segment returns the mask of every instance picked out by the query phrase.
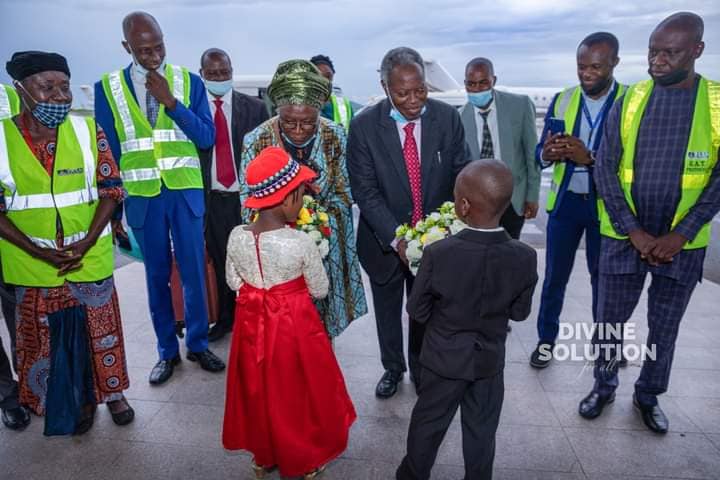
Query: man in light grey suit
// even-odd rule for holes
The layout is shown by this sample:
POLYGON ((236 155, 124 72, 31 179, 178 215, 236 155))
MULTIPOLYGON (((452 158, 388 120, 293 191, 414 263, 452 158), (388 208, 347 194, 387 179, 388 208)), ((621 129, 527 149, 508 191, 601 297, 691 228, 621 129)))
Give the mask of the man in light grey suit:
POLYGON ((461 108, 461 115, 467 146, 472 159, 496 158, 502 160, 512 171, 514 182, 512 202, 502 217, 500 223, 514 239, 518 239, 525 220, 537 216, 540 182, 540 169, 535 159, 535 148, 537 141, 534 105, 528 96, 512 94, 494 89, 496 79, 492 62, 485 58, 475 58, 467 64, 465 74, 465 84, 469 102, 461 108))

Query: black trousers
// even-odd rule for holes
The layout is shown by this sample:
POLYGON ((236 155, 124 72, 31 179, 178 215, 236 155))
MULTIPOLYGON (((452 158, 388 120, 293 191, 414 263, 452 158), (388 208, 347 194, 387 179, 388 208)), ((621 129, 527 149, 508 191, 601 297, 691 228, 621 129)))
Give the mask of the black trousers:
POLYGON ((459 407, 461 411, 462 443, 465 471, 465 480, 491 480, 495 451, 495 438, 504 397, 504 383, 502 371, 493 377, 471 381, 443 378, 427 368, 423 370, 418 399, 412 413, 407 440, 407 453, 395 474, 398 480, 428 480, 442 441, 459 407))
POLYGON ((6 286, 2 280, 0 270, 0 286, 3 290, 0 294, 0 301, 3 315, 10 339, 10 356, 9 358, 0 339, 0 409, 11 409, 19 407, 18 398, 18 392, 17 383, 14 379, 11 367, 16 368, 16 363, 15 340, 16 336, 15 313, 15 304, 11 299, 14 295, 14 288, 6 286))
MULTIPOLYGON (((371 280, 371 286, 382 364, 385 370, 390 370, 402 372, 407 371, 404 353, 403 342, 402 317, 403 307, 403 293, 411 291, 414 277, 405 267, 398 269, 391 278, 389 282, 381 285, 371 280)), ((410 372, 417 383, 420 379, 421 367, 419 360, 425 329, 424 325, 410 319, 409 324, 408 355, 410 372)))
POLYGON ((513 239, 519 239, 525 219, 523 215, 518 215, 515 211, 512 205, 509 205, 500 220, 500 224, 508 233, 513 239))
POLYGON ((207 213, 205 236, 208 252, 213 262, 216 274, 219 302, 218 326, 232 328, 234 317, 235 293, 228 287, 225 274, 225 268, 228 238, 233 228, 241 223, 241 207, 238 193, 228 193, 211 191, 206 205, 207 213))

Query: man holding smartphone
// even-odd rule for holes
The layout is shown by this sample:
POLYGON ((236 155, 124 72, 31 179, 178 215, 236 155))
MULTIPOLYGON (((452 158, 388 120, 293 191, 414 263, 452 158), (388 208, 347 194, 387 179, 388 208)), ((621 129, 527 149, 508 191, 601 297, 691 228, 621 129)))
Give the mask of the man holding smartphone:
POLYGON ((577 71, 580 85, 568 88, 557 94, 548 109, 540 142, 536 148, 536 158, 542 168, 553 166, 553 179, 547 202, 548 220, 547 229, 546 269, 537 324, 539 341, 530 359, 530 366, 543 369, 549 365, 559 328, 559 320, 567 285, 581 238, 585 234, 587 263, 592 285, 592 314, 595 319, 597 303, 597 286, 600 237, 596 195, 592 177, 596 151, 600 143, 605 119, 615 100, 623 94, 625 87, 614 80, 613 72, 619 62, 617 37, 605 31, 588 35, 580 44, 577 51, 577 71))

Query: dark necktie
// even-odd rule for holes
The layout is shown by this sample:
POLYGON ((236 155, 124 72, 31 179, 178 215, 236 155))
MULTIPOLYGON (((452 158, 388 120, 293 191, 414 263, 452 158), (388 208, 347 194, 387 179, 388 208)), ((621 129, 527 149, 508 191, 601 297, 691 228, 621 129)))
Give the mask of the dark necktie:
POLYGON ((216 174, 218 182, 228 188, 235 182, 236 177, 227 122, 222 106, 223 102, 221 98, 217 98, 213 100, 216 107, 214 117, 214 121, 216 132, 215 155, 215 162, 216 174))
POLYGON ((488 117, 490 113, 490 110, 484 112, 480 111, 479 114, 483 119, 484 124, 483 127, 482 145, 480 155, 480 159, 494 158, 494 153, 492 139, 489 128, 488 121, 488 117))
POLYGON ((410 122, 403 127, 405 132, 405 139, 403 147, 403 155, 405 160, 411 191, 413 205, 412 216, 412 225, 414 226, 423 217, 422 198, 422 191, 420 161, 417 146, 413 132, 416 123, 410 122))
POLYGON ((159 113, 159 103, 155 97, 148 91, 146 93, 146 107, 147 117, 149 122, 152 127, 154 127, 159 113))

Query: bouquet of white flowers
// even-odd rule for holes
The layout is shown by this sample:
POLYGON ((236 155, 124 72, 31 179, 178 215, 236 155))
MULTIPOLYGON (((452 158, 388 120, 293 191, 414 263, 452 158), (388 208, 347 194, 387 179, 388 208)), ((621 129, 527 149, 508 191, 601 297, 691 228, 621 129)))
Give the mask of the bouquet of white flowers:
POLYGON ((445 202, 439 209, 417 222, 413 228, 407 224, 400 225, 396 230, 396 239, 400 240, 404 239, 407 243, 406 257, 408 258, 410 271, 415 275, 417 273, 423 253, 423 249, 428 245, 432 243, 445 238, 458 232, 467 226, 457 218, 453 202, 445 202))

